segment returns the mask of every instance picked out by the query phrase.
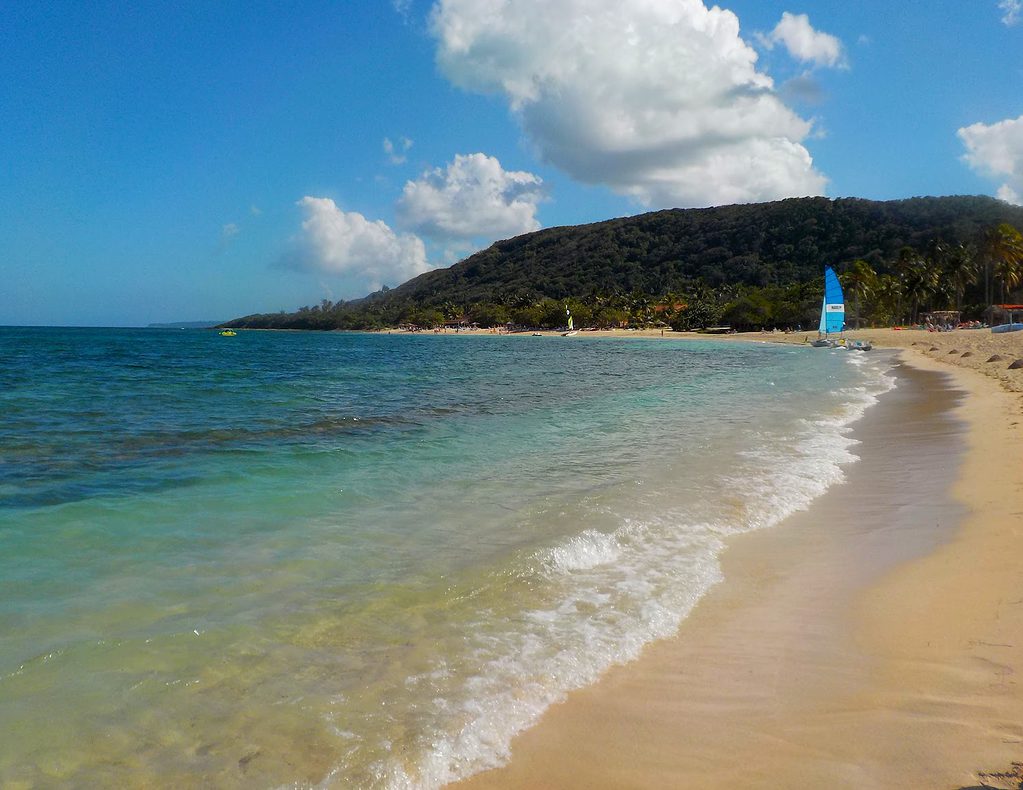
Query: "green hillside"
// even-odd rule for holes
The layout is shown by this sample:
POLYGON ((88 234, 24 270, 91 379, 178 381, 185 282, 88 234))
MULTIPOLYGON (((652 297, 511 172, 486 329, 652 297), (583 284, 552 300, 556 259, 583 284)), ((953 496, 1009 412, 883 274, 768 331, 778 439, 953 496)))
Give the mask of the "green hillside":
MULTIPOLYGON (((1023 209, 986 197, 912 198, 883 202, 854 199, 800 198, 767 203, 684 210, 667 210, 579 226, 552 228, 498 242, 449 268, 432 271, 398 286, 349 303, 326 303, 292 313, 249 316, 229 323, 237 327, 371 328, 411 321, 429 325, 444 317, 464 316, 485 325, 528 317, 533 325, 546 325, 564 315, 551 303, 573 302, 577 317, 589 312, 592 323, 602 309, 609 323, 642 320, 636 309, 646 310, 648 319, 664 315, 650 309, 660 300, 671 306, 704 300, 720 318, 735 301, 759 297, 799 302, 766 323, 797 322, 805 312, 811 317, 825 263, 845 273, 855 261, 863 261, 876 276, 905 277, 907 256, 935 260, 950 250, 967 250, 980 266, 986 235, 1003 223, 1023 229, 1023 209)), ((973 282, 957 297, 971 297, 978 307, 984 300, 983 283, 973 282)), ((949 301, 935 288, 935 302, 949 301)))

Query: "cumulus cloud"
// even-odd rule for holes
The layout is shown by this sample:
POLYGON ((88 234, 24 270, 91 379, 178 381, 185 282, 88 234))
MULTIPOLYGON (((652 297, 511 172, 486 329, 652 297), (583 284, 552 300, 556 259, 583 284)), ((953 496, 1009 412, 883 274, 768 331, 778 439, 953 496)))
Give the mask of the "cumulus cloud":
POLYGON ((399 219, 402 226, 433 239, 447 243, 483 238, 490 241, 540 229, 536 214, 538 203, 543 199, 542 180, 529 172, 504 170, 498 159, 481 153, 466 155, 458 155, 445 167, 426 171, 416 180, 406 182, 397 206, 399 219))
POLYGON ((996 197, 999 199, 1011 204, 1018 205, 1023 205, 1023 196, 1007 184, 1003 184, 996 192, 996 197))
POLYGON ((999 198, 1015 204, 1023 204, 1023 115, 1015 119, 1008 119, 989 125, 978 123, 960 129, 956 132, 967 150, 963 158, 972 169, 983 175, 1006 180, 996 192, 999 198))
POLYGON ((757 54, 740 36, 736 15, 698 0, 587 0, 437 0, 430 18, 439 67, 451 82, 470 91, 503 94, 540 156, 582 182, 606 185, 645 204, 693 206, 821 194, 826 182, 802 144, 812 127, 780 100, 769 77, 756 69, 757 54))
POLYGON ((998 5, 999 9, 1003 11, 1002 22, 1008 26, 1012 26, 1018 23, 1023 13, 1023 0, 1000 0, 998 5))
POLYGON ((407 162, 407 153, 413 145, 412 141, 406 137, 401 137, 396 143, 385 137, 383 140, 383 149, 391 164, 401 164, 407 162))
POLYGON ((815 30, 810 23, 808 15, 783 12, 782 17, 772 32, 765 36, 759 36, 760 41, 769 48, 781 43, 794 59, 817 66, 842 67, 845 63, 843 48, 839 39, 832 35, 815 30))
POLYGON ((397 234, 383 221, 369 221, 360 213, 342 211, 332 199, 306 196, 297 203, 306 214, 293 263, 305 268, 337 275, 345 275, 353 282, 375 291, 383 285, 396 285, 430 269, 422 239, 412 234, 397 234))
POLYGON ((825 98, 825 93, 819 82, 812 73, 804 73, 783 83, 780 88, 780 94, 790 101, 797 101, 809 104, 821 104, 825 98))

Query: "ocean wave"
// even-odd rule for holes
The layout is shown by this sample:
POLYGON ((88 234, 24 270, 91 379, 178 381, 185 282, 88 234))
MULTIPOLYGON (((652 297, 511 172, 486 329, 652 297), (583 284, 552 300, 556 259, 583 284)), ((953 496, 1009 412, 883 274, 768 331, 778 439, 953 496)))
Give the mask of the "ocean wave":
POLYGON ((435 731, 431 747, 411 765, 395 759, 380 760, 372 769, 379 785, 391 788, 433 788, 503 764, 509 758, 511 738, 534 724, 548 707, 564 699, 570 691, 593 683, 611 666, 634 660, 647 643, 673 635, 700 599, 722 578, 719 560, 727 535, 774 526, 811 503, 845 478, 843 467, 858 460, 850 428, 882 394, 896 385, 883 363, 861 362, 862 356, 849 355, 850 364, 865 372, 864 382, 837 390, 832 410, 792 421, 795 433, 759 431, 753 445, 737 453, 734 471, 719 475, 708 484, 708 490, 733 492, 730 497, 719 497, 716 518, 694 521, 691 502, 639 519, 623 516, 618 528, 611 533, 588 528, 531 557, 534 573, 561 591, 547 607, 529 610, 468 635, 470 664, 477 668, 461 693, 442 700, 443 719, 460 722, 452 732, 435 731))
POLYGON ((412 767, 395 758, 380 761, 372 767, 378 785, 390 788, 434 788, 505 763, 509 757, 512 737, 535 724, 550 706, 563 700, 570 691, 594 683, 609 667, 634 660, 649 642, 671 636, 703 595, 722 578, 716 558, 724 544, 708 524, 682 527, 666 522, 639 524, 629 521, 611 536, 588 530, 539 558, 539 573, 548 575, 553 567, 569 578, 562 595, 548 608, 529 610, 507 621, 502 628, 471 634, 468 661, 477 668, 460 695, 435 702, 449 720, 461 722, 456 731, 435 739, 430 750, 412 767))
POLYGON ((596 566, 613 562, 621 557, 621 546, 613 535, 609 535, 593 530, 585 530, 584 532, 545 552, 543 560, 553 570, 563 572, 592 569, 596 566))

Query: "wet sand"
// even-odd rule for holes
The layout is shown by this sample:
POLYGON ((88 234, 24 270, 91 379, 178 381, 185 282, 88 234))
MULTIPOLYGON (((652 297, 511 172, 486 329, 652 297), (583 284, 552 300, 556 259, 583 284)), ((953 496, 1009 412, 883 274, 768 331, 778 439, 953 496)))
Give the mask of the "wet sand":
POLYGON ((1023 666, 1023 456, 1021 402, 1000 379, 948 364, 952 355, 916 349, 913 337, 880 329, 910 348, 898 373, 901 384, 855 427, 862 461, 848 468, 848 481, 775 529, 735 537, 722 558, 725 580, 702 600, 675 638, 651 645, 637 662, 610 670, 598 684, 574 693, 513 742, 511 764, 462 783, 471 788, 935 787, 1018 786, 1020 780, 996 779, 1023 756, 1023 699, 1017 677, 1023 666))

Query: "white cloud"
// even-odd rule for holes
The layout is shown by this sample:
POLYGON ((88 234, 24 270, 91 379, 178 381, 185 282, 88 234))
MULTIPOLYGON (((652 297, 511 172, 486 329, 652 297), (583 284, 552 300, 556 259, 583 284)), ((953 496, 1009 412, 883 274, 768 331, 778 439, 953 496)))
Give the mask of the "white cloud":
POLYGON ((331 199, 306 196, 296 203, 305 211, 296 263, 302 267, 337 275, 344 275, 355 284, 375 290, 384 285, 397 285, 432 268, 426 260, 425 247, 421 239, 411 234, 397 235, 385 222, 368 220, 360 213, 343 211, 331 199))
POLYGON ((736 15, 698 0, 462 0, 438 0, 432 12, 431 29, 438 42, 437 63, 454 84, 472 91, 503 94, 540 156, 582 182, 602 184, 650 206, 694 206, 821 194, 826 183, 802 143, 812 126, 781 102, 769 77, 756 69, 757 54, 740 36, 736 15))
POLYGON ((1023 196, 1007 184, 1003 184, 996 192, 996 197, 999 199, 1011 204, 1023 206, 1023 196))
POLYGON ((841 41, 835 36, 815 30, 810 23, 808 15, 783 12, 782 17, 772 32, 766 36, 759 36, 760 41, 769 48, 781 43, 792 57, 802 62, 820 66, 843 67, 845 63, 841 41))
POLYGON ((819 104, 824 101, 825 93, 819 82, 811 72, 807 72, 788 80, 780 86, 780 93, 788 100, 794 100, 809 104, 819 104))
POLYGON ((505 171, 498 159, 479 153, 466 155, 457 155, 445 169, 438 168, 424 172, 420 178, 406 183, 397 207, 402 226, 433 239, 447 243, 482 238, 490 241, 540 229, 540 224, 535 216, 538 204, 543 198, 542 181, 538 176, 524 171, 505 171))
POLYGON ((1008 119, 989 125, 978 123, 960 129, 956 132, 966 148, 966 153, 963 158, 972 169, 984 175, 1005 180, 997 192, 998 197, 1011 203, 1022 204, 1023 184, 1023 115, 1015 119, 1008 119))
POLYGON ((408 137, 401 137, 396 143, 385 137, 382 146, 384 151, 387 156, 390 163, 395 165, 404 163, 407 159, 406 155, 414 143, 408 137))
POLYGON ((1004 13, 1001 21, 1007 26, 1011 26, 1017 24, 1023 14, 1023 0, 1000 0, 998 6, 1004 13))
POLYGON ((392 5, 395 11, 401 16, 403 20, 407 22, 409 19, 412 4, 412 0, 392 0, 392 5))
POLYGON ((241 230, 240 226, 236 223, 230 222, 222 225, 220 235, 215 250, 216 254, 222 254, 227 250, 241 230))

